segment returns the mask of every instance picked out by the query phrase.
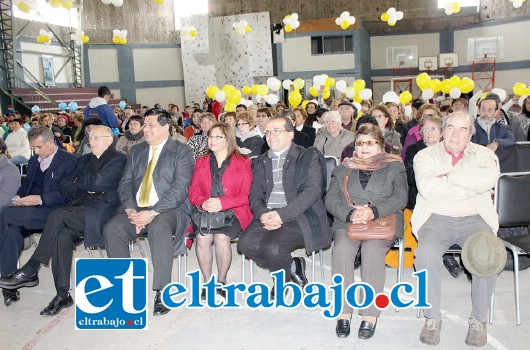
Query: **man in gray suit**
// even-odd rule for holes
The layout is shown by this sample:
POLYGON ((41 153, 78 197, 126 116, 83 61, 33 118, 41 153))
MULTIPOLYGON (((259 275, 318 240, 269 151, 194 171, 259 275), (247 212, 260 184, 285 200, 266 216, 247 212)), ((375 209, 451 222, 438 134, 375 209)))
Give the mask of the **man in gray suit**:
POLYGON ((190 208, 188 196, 188 188, 191 181, 194 164, 193 154, 189 146, 171 139, 170 135, 172 119, 170 114, 164 109, 153 108, 146 111, 144 125, 145 142, 132 147, 128 155, 128 161, 120 182, 118 193, 122 204, 121 211, 109 221, 104 230, 105 245, 110 258, 126 258, 130 257, 128 242, 135 240, 138 234, 147 232, 154 265, 153 288, 155 295, 153 316, 163 315, 170 311, 161 302, 160 292, 171 280, 173 256, 173 243, 182 241, 184 231, 189 221, 188 217, 190 208))

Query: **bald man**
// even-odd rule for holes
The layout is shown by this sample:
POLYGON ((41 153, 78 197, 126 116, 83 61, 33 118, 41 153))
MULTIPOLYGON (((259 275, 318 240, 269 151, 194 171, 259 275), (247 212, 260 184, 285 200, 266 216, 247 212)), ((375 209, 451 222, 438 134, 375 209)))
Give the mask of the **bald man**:
POLYGON ((76 166, 72 172, 61 184, 61 191, 68 201, 66 207, 53 210, 48 219, 36 250, 28 262, 24 266, 5 278, 0 278, 0 287, 8 289, 14 289, 22 287, 32 287, 38 285, 38 271, 41 264, 48 264, 52 258, 52 270, 57 294, 46 308, 42 310, 40 314, 46 316, 53 316, 57 314, 63 309, 72 305, 73 300, 69 293, 72 256, 76 241, 84 234, 85 246, 90 247, 103 247, 103 226, 114 214, 119 205, 119 200, 117 191, 122 172, 126 164, 126 156, 122 153, 117 151, 112 143, 114 138, 111 129, 105 126, 97 126, 92 129, 89 139, 91 153, 80 157, 76 166))

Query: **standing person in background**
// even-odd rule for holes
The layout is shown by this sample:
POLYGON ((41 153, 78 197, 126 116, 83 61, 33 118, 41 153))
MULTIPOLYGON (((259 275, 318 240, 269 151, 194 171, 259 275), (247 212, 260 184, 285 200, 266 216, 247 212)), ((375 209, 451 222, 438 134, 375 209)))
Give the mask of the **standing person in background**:
POLYGON ((83 112, 85 119, 93 117, 97 117, 101 119, 103 124, 101 124, 112 128, 118 127, 118 118, 108 103, 111 98, 111 93, 110 89, 106 86, 101 86, 98 90, 98 96, 93 98, 83 112))

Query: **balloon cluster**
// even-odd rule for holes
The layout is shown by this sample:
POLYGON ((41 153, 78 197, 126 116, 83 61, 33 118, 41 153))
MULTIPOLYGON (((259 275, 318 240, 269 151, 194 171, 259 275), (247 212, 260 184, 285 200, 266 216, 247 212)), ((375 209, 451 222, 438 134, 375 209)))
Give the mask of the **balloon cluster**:
POLYGON ((452 15, 454 12, 455 14, 460 12, 460 3, 459 1, 455 1, 447 0, 445 3, 445 11, 446 15, 452 15))
POLYGON ((101 0, 103 4, 108 5, 112 3, 115 7, 121 7, 123 4, 123 0, 101 0))
POLYGON ((112 42, 115 44, 119 44, 123 45, 127 44, 127 30, 124 30, 114 29, 113 32, 112 42))
POLYGON ((51 44, 51 40, 53 37, 54 36, 52 32, 51 31, 49 32, 43 29, 40 29, 39 34, 37 38, 37 42, 40 44, 44 44, 48 45, 51 44))
POLYGON ((385 13, 381 14, 381 19, 383 22, 387 22, 389 26, 395 26, 398 20, 404 19, 403 18, 403 12, 401 11, 397 11, 394 7, 390 7, 385 13))
POLYGON ((68 104, 68 105, 64 102, 60 102, 58 105, 59 110, 64 112, 68 108, 70 112, 74 112, 78 109, 78 105, 77 102, 73 101, 68 104))
POLYGON ((224 109, 225 112, 231 112, 235 111, 237 105, 241 100, 241 92, 232 85, 225 85, 221 91, 217 86, 211 85, 206 89, 207 96, 217 101, 222 103, 226 101, 227 102, 224 109))
POLYGON ((442 92, 450 95, 450 97, 454 99, 459 97, 463 93, 468 93, 474 90, 474 81, 468 77, 461 78, 455 75, 448 79, 445 79, 441 81, 437 79, 431 79, 427 73, 420 73, 416 78, 416 82, 422 93, 422 99, 427 100, 433 98, 435 93, 442 92))
POLYGON ((20 11, 25 13, 27 14, 31 12, 33 10, 37 11, 37 2, 34 0, 14 0, 14 3, 20 11))
POLYGON ((283 19, 284 27, 285 32, 290 33, 293 29, 296 30, 300 25, 300 23, 298 19, 298 15, 297 13, 293 13, 289 15, 288 15, 283 19))
POLYGON ((235 33, 240 35, 243 36, 247 35, 245 34, 249 32, 253 29, 251 27, 246 20, 241 20, 241 21, 233 23, 233 26, 235 33))
POLYGON ((73 2, 76 0, 50 0, 49 3, 52 8, 57 8, 61 6, 64 8, 69 9, 71 9, 73 6, 73 2))
POLYGON ((335 23, 339 26, 344 30, 348 29, 350 26, 354 24, 356 20, 354 16, 350 16, 350 13, 347 11, 345 11, 341 13, 340 17, 336 18, 335 23))
POLYGON ((520 82, 517 82, 513 87, 513 91, 515 95, 520 95, 518 96, 526 95, 530 95, 530 85, 527 87, 524 83, 520 82))
POLYGON ((520 8, 522 5, 526 0, 508 0, 513 3, 512 4, 514 8, 520 8))
POLYGON ((325 74, 320 74, 322 75, 317 75, 313 77, 313 86, 310 87, 309 91, 310 95, 314 97, 318 97, 321 91, 323 99, 329 98, 330 94, 330 88, 335 85, 335 80, 331 77, 325 74))
MULTIPOLYGON (((409 91, 405 90, 400 93, 400 95, 397 95, 397 93, 393 91, 389 91, 384 94, 382 99, 383 103, 391 103, 400 104, 400 103, 404 105, 409 104, 412 100, 413 96, 412 95, 409 91)), ((407 109, 407 114, 409 111, 409 109, 407 109)))
POLYGON ((197 29, 193 26, 185 25, 181 27, 181 36, 182 40, 192 41, 195 40, 195 39, 197 35, 197 29))
POLYGON ((89 42, 89 38, 85 33, 84 31, 77 30, 76 32, 71 34, 71 40, 75 42, 75 44, 80 46, 89 42))

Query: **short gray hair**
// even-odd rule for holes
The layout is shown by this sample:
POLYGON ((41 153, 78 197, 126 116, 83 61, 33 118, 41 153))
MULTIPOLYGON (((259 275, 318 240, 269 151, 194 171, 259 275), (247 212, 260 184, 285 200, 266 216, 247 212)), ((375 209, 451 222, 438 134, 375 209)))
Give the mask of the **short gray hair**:
POLYGON ((323 116, 323 118, 324 122, 329 121, 327 120, 331 118, 335 120, 334 121, 343 123, 342 122, 342 121, 340 113, 336 111, 327 111, 323 116))
POLYGON ((445 131, 445 129, 447 126, 448 120, 454 116, 458 114, 466 115, 465 116, 469 119, 471 126, 472 135, 475 135, 476 131, 476 129, 474 123, 475 119, 469 113, 465 111, 458 111, 450 114, 448 116, 443 122, 442 125, 442 131, 445 131))
POLYGON ((92 127, 91 133, 96 130, 101 130, 107 134, 109 136, 113 137, 114 133, 113 135, 112 129, 111 129, 107 126, 102 125, 98 125, 93 128, 92 127))
POLYGON ((34 126, 28 133, 28 141, 32 141, 40 137, 41 137, 44 142, 47 142, 54 139, 54 136, 51 130, 47 127, 40 125, 36 126, 34 126))

